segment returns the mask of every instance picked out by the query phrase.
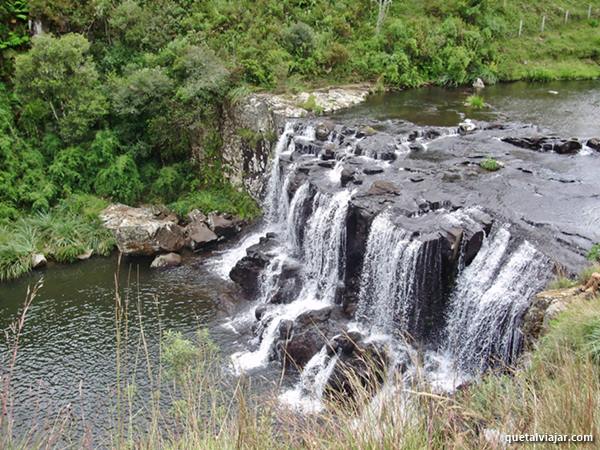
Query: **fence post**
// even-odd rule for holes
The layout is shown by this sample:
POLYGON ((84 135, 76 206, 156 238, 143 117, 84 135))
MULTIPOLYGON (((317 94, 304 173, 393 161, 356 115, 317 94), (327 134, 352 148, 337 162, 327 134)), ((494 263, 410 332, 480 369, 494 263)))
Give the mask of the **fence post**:
POLYGON ((542 16, 541 29, 541 33, 544 33, 546 18, 546 16, 544 15, 542 16))
POLYGON ((520 38, 522 34, 523 24, 523 19, 521 19, 519 24, 519 28, 518 35, 520 38))

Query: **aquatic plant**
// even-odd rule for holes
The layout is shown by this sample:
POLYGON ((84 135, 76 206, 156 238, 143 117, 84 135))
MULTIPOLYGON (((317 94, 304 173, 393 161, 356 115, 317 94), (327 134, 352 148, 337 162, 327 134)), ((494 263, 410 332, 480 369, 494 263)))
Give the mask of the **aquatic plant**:
POLYGON ((484 100, 483 97, 475 94, 474 95, 470 95, 466 100, 466 105, 474 109, 483 109, 486 105, 484 100))
POLYGON ((481 161, 479 165, 483 169, 487 171, 491 171, 491 172, 500 170, 503 166, 502 163, 501 163, 496 160, 492 158, 488 158, 482 161, 481 161))

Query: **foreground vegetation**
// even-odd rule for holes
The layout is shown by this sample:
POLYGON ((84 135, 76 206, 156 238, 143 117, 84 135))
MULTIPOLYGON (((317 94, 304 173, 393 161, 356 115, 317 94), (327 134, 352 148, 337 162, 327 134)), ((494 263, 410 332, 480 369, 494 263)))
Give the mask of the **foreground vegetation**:
MULTIPOLYGON (((271 391, 256 393, 247 379, 233 379, 205 329, 190 338, 168 331, 162 335, 158 363, 151 354, 148 336, 142 331, 138 337, 130 328, 137 320, 135 311, 127 309, 136 302, 117 286, 115 300, 116 384, 113 388, 113 406, 105 413, 114 425, 108 434, 81 436, 77 430, 90 428, 83 416, 69 412, 49 420, 48 424, 35 424, 16 435, 12 407, 14 399, 11 383, 19 350, 20 336, 26 324, 25 317, 38 290, 43 287, 36 285, 29 294, 21 315, 7 336, 7 345, 0 368, 0 447, 5 448, 89 448, 100 446, 111 448, 234 449, 347 449, 382 448, 387 449, 454 448, 467 449, 502 448, 502 434, 592 434, 597 438, 600 428, 600 298, 588 299, 576 296, 565 312, 561 313, 530 354, 525 355, 518 368, 488 373, 476 384, 468 385, 453 395, 434 393, 423 380, 407 385, 398 380, 373 401, 373 392, 351 377, 355 398, 335 397, 329 399, 322 413, 300 416, 282 407, 275 398, 281 386, 273 386, 271 391), (138 385, 139 376, 145 377, 145 382, 138 385), (139 386, 146 386, 147 392, 139 392, 139 386), (137 363, 127 364, 132 357, 137 363)), ((564 448, 579 448, 575 442, 564 448)))

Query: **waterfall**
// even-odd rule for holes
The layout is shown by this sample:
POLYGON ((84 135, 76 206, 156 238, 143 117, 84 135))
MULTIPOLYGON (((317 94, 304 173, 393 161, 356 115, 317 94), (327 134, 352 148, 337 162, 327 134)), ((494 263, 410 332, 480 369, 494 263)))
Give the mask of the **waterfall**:
POLYGON ((297 298, 289 304, 273 305, 261 319, 262 336, 257 350, 235 353, 232 357, 235 369, 239 373, 262 367, 268 362, 270 354, 278 334, 280 324, 285 320, 292 321, 305 312, 325 308, 334 301, 337 288, 342 279, 345 241, 346 216, 350 199, 353 194, 349 191, 342 191, 333 195, 318 193, 313 197, 310 219, 304 225, 301 210, 311 195, 308 183, 299 188, 290 203, 284 236, 286 241, 278 249, 279 253, 270 263, 263 273, 261 281, 261 303, 268 302, 275 288, 282 265, 286 258, 293 258, 296 254, 301 258, 303 287, 297 298), (300 240, 300 231, 305 226, 306 239, 300 240), (293 244, 288 244, 291 237, 293 244))
POLYGON ((409 332, 409 324, 416 320, 415 313, 418 309, 416 303, 418 299, 416 278, 419 255, 423 244, 417 240, 411 240, 410 233, 395 226, 391 221, 388 213, 382 213, 373 220, 370 231, 364 258, 356 317, 373 332, 379 333, 390 334, 409 332))
POLYGON ((330 356, 325 345, 306 365, 301 373, 300 380, 295 387, 287 391, 280 395, 280 401, 291 406, 295 409, 305 413, 310 413, 319 412, 323 407, 322 399, 324 391, 330 376, 339 358, 337 354, 330 356))
POLYGON ((270 171, 270 175, 268 180, 264 206, 266 213, 266 218, 268 222, 272 222, 277 221, 278 217, 280 203, 282 200, 282 193, 285 193, 283 189, 284 178, 282 175, 282 170, 280 166, 280 158, 283 152, 287 150, 292 141, 291 137, 294 131, 294 123, 288 122, 285 126, 284 130, 277 142, 270 171))
POLYGON ((499 227, 487 238, 478 254, 473 261, 460 275, 451 298, 447 315, 446 338, 447 350, 452 354, 457 365, 461 370, 475 374, 481 372, 494 363, 510 364, 518 354, 521 344, 519 329, 520 322, 529 305, 531 297, 543 287, 548 279, 550 261, 525 240, 513 252, 509 252, 510 233, 505 227, 499 227))

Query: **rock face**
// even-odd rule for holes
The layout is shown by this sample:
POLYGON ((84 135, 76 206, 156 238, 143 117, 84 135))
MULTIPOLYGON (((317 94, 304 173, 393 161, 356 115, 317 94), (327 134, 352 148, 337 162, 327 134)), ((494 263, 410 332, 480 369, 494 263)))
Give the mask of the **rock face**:
MULTIPOLYGON (((336 88, 288 96, 269 94, 254 94, 225 109, 221 130, 223 141, 223 157, 229 172, 228 176, 233 184, 245 188, 255 199, 259 200, 263 191, 265 179, 264 175, 269 164, 269 160, 274 148, 274 144, 287 118, 297 118, 309 116, 311 112, 301 107, 313 96, 316 105, 324 112, 328 113, 355 105, 364 101, 370 93, 370 85, 358 85, 344 88, 336 88)), ((316 128, 318 136, 326 136, 329 124, 325 122, 316 128)))
POLYGON ((176 253, 169 253, 164 255, 161 255, 155 258, 151 264, 150 268, 159 268, 176 267, 181 265, 182 259, 180 255, 176 253))
POLYGON ((255 296, 259 293, 260 274, 274 256, 273 250, 278 244, 275 234, 269 233, 265 237, 261 238, 259 243, 247 249, 247 255, 240 260, 232 270, 230 274, 230 278, 237 283, 246 294, 250 296, 255 296))
POLYGON ((176 216, 155 207, 142 207, 136 208, 114 203, 101 212, 100 217, 106 227, 114 232, 120 252, 127 255, 152 255, 159 252, 177 252, 185 245, 186 241, 184 229, 179 224, 176 216))

